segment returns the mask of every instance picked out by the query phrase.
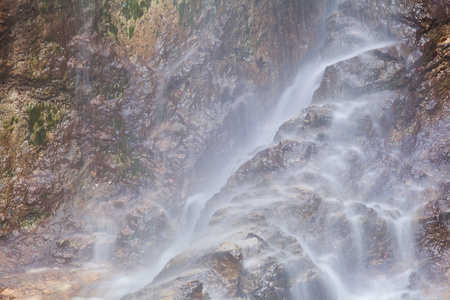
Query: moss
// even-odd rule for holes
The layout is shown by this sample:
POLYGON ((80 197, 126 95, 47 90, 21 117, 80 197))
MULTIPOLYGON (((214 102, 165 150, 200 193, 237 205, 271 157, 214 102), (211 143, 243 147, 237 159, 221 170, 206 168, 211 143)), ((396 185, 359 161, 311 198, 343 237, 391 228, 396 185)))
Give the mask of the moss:
POLYGON ((120 167, 119 178, 124 179, 132 177, 135 178, 139 178, 143 177, 148 174, 148 170, 144 163, 138 158, 134 154, 132 148, 129 143, 129 139, 125 138, 115 144, 115 150, 116 162, 120 167))
POLYGON ((16 220, 18 225, 22 228, 25 229, 32 229, 36 228, 38 222, 45 219, 49 217, 49 213, 50 212, 41 210, 41 208, 38 207, 34 208, 25 216, 16 220))
POLYGON ((183 0, 176 4, 177 6, 178 11, 180 18, 180 23, 183 18, 184 14, 184 13, 186 9, 186 2, 187 1, 183 0))
POLYGON ((113 120, 113 128, 117 130, 118 131, 120 131, 125 130, 125 126, 121 118, 117 117, 116 116, 113 120))
POLYGON ((0 179, 5 178, 10 178, 10 179, 14 177, 16 173, 16 169, 10 168, 11 169, 7 169, 3 174, 0 174, 0 179))
MULTIPOLYGON (((32 73, 30 75, 34 78, 38 78, 43 76, 42 71, 56 63, 55 56, 59 56, 63 53, 63 48, 55 42, 52 42, 45 45, 41 44, 33 46, 30 50, 28 58, 29 69, 32 73)), ((51 74, 46 76, 54 76, 51 74)))
POLYGON ((179 21, 180 25, 186 28, 197 29, 196 16, 201 12, 202 6, 202 0, 189 0, 191 1, 183 0, 174 0, 174 5, 177 9, 179 14, 179 21))
POLYGON ((134 158, 131 162, 129 172, 130 172, 132 176, 136 177, 137 176, 145 176, 147 173, 147 169, 144 165, 140 159, 134 158))
POLYGON ((140 4, 141 6, 142 7, 146 9, 147 11, 150 8, 152 0, 142 0, 140 4))
POLYGON ((57 45, 54 47, 54 52, 59 55, 62 53, 62 49, 61 46, 57 45))
POLYGON ((146 9, 148 10, 151 4, 151 0, 145 0, 140 2, 137 0, 125 0, 122 4, 122 13, 125 17, 128 20, 132 19, 136 20, 142 17, 146 9))
POLYGON ((47 105, 43 103, 39 103, 35 105, 28 108, 28 126, 29 134, 28 139, 33 146, 47 146, 48 140, 48 132, 54 131, 60 122, 60 118, 58 114, 58 111, 54 105, 47 105))
POLYGON ((116 80, 112 80, 103 88, 103 93, 107 99, 118 99, 123 97, 126 91, 129 81, 129 76, 130 75, 126 74, 125 75, 121 74, 114 79, 116 80))
POLYGON ((106 8, 105 8, 95 13, 95 15, 93 19, 93 29, 98 32, 102 32, 102 29, 101 24, 103 23, 106 32, 111 32, 111 25, 113 25, 111 15, 108 9, 106 8))
POLYGON ((115 41, 118 42, 118 29, 116 25, 112 24, 110 24, 108 28, 108 29, 112 34, 115 41))
POLYGON ((118 162, 121 163, 126 163, 128 159, 128 157, 131 153, 130 149, 127 144, 126 140, 122 139, 116 143, 116 147, 118 162))
POLYGON ((43 192, 45 193, 41 193, 39 196, 40 199, 48 199, 49 197, 49 193, 47 192, 43 192))
POLYGON ((16 125, 19 121, 19 120, 16 116, 12 116, 9 122, 4 122, 2 126, 5 131, 5 134, 10 133, 12 133, 14 129, 15 123, 16 125))
POLYGON ((123 179, 131 177, 136 178, 141 178, 147 175, 148 171, 147 167, 143 164, 141 160, 137 158, 133 158, 128 162, 127 163, 122 165, 121 170, 119 176, 122 180, 123 179))
POLYGON ((127 131, 126 126, 122 118, 117 116, 113 120, 111 125, 118 133, 117 142, 111 146, 101 147, 105 145, 99 144, 97 146, 98 152, 108 153, 109 155, 113 155, 116 164, 120 167, 120 171, 118 173, 118 177, 122 179, 137 178, 141 178, 145 176, 149 173, 147 168, 140 158, 138 158, 133 150, 133 146, 137 141, 135 136, 127 131))
POLYGON ((39 71, 40 61, 39 55, 40 49, 38 46, 34 46, 31 51, 31 52, 29 56, 29 66, 31 71, 34 72, 39 71))
POLYGON ((95 5, 95 9, 93 19, 92 17, 93 23, 93 30, 102 34, 109 34, 113 37, 116 42, 118 42, 118 26, 113 22, 111 14, 109 10, 109 6, 108 2, 104 2, 106 3, 102 3, 95 5))
MULTIPOLYGON (((109 33, 113 37, 116 42, 119 42, 119 37, 118 35, 120 28, 124 28, 125 33, 130 39, 133 37, 135 30, 135 26, 126 27, 127 22, 117 22, 117 20, 113 20, 110 9, 115 9, 112 5, 110 1, 102 0, 92 0, 92 5, 94 9, 93 18, 93 30, 97 31, 97 32, 106 34, 109 33)), ((127 21, 132 20, 138 20, 143 16, 145 12, 149 10, 151 6, 152 0, 123 0, 121 4, 120 3, 121 9, 120 11, 127 21)))
POLYGON ((135 29, 135 26, 130 26, 128 30, 128 37, 131 39, 133 37, 135 29))
POLYGON ((47 14, 48 12, 48 8, 50 0, 44 0, 44 1, 40 3, 39 8, 39 12, 42 14, 47 14))

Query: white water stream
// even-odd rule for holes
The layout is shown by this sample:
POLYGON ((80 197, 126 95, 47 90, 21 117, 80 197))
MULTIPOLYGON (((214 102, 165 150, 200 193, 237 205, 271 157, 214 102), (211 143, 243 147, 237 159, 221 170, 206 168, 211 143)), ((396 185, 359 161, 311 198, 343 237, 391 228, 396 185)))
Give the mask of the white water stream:
MULTIPOLYGON (((339 205, 345 214, 350 228, 356 255, 349 261, 325 247, 321 248, 317 243, 298 231, 292 230, 292 223, 296 220, 287 220, 282 216, 270 220, 286 235, 295 237, 303 250, 317 268, 328 290, 329 299, 362 300, 398 299, 415 296, 407 288, 414 269, 414 241, 412 235, 412 220, 417 206, 408 207, 402 204, 404 199, 396 199, 383 202, 372 201, 368 199, 352 199, 347 196, 346 187, 340 187, 340 177, 345 167, 343 158, 349 149, 356 152, 361 152, 357 145, 347 141, 352 138, 339 136, 354 124, 352 118, 356 108, 370 106, 370 102, 342 101, 334 118, 342 132, 337 130, 330 144, 335 154, 318 164, 305 166, 300 172, 319 174, 332 186, 334 196, 324 202, 339 205), (361 212, 354 208, 360 205, 375 212, 378 218, 387 224, 387 235, 393 238, 395 253, 389 253, 382 249, 379 255, 385 259, 394 258, 397 266, 393 272, 386 273, 380 272, 372 278, 366 278, 362 275, 365 264, 364 255, 367 251, 366 231, 361 212)), ((390 41, 370 41, 370 35, 366 35, 368 41, 359 47, 352 47, 343 55, 336 57, 317 57, 302 66, 292 85, 284 92, 268 122, 254 135, 251 141, 237 149, 231 159, 223 163, 223 173, 204 183, 204 189, 187 198, 181 218, 181 229, 171 247, 149 267, 131 276, 123 276, 92 287, 85 296, 74 298, 78 300, 85 299, 121 299, 124 295, 137 291, 149 283, 157 276, 170 260, 190 247, 194 241, 198 242, 202 234, 208 231, 208 221, 218 208, 202 215, 202 211, 207 201, 223 187, 242 162, 250 158, 249 154, 255 149, 264 147, 270 144, 281 125, 298 114, 300 110, 310 104, 314 92, 319 86, 326 67, 362 54, 371 50, 392 45, 390 41)), ((292 290, 293 299, 311 299, 311 292, 307 286, 300 284, 292 290)), ((289 269, 292 279, 299 282, 305 276, 295 263, 291 263, 289 269)), ((271 204, 269 200, 246 206, 245 210, 260 209, 271 204)), ((327 231, 333 232, 331 221, 327 231)), ((223 202, 222 207, 230 204, 223 202)), ((403 194, 407 197, 407 189, 403 194)), ((396 197, 402 196, 400 191, 396 197)))

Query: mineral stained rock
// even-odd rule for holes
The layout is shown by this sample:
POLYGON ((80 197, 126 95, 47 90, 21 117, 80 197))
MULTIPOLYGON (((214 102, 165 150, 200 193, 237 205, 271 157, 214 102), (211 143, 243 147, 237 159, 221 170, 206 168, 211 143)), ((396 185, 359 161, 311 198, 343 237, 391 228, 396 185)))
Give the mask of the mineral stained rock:
MULTIPOLYGON (((421 276, 412 276, 411 287, 427 289, 427 282, 449 286, 449 168, 450 8, 445 1, 424 0, 402 1, 342 0, 332 15, 333 1, 272 1, 268 0, 220 1, 133 1, 5 0, 0 3, 0 245, 0 297, 62 299, 75 296, 80 288, 103 277, 94 271, 86 275, 78 268, 88 260, 109 260, 118 269, 131 269, 160 255, 172 241, 179 225, 173 216, 180 212, 186 196, 220 168, 220 162, 255 129, 247 127, 269 112, 284 88, 290 84, 299 66, 319 50, 324 55, 361 46, 365 38, 348 32, 354 25, 374 32, 373 41, 385 41, 390 45, 328 66, 311 105, 280 127, 273 144, 242 165, 223 188, 207 204, 203 213, 210 216, 208 235, 228 236, 214 247, 193 249, 172 259, 159 276, 170 273, 174 264, 183 269, 174 280, 156 281, 135 294, 126 296, 130 299, 153 299, 152 295, 174 299, 208 299, 213 297, 276 299, 288 298, 296 289, 325 299, 334 297, 297 237, 310 238, 310 246, 318 248, 338 233, 341 242, 330 246, 346 259, 359 255, 358 245, 352 244, 351 227, 345 214, 359 215, 366 234, 363 243, 372 246, 363 256, 365 275, 370 276, 395 268, 396 247, 386 221, 378 216, 381 208, 364 204, 364 197, 395 198, 395 186, 428 186, 424 193, 410 192, 406 205, 420 205, 414 228, 421 276), (345 189, 337 192, 328 178, 310 169, 336 154, 331 146, 339 138, 344 139, 353 134, 358 149, 344 152, 345 165, 337 175, 345 189), (352 121, 343 133, 335 117, 344 111, 342 99, 355 99, 370 106, 352 110, 352 121), (337 195, 344 197, 361 197, 360 204, 349 207, 326 200, 337 195), (293 282, 289 265, 307 270, 293 282), (318 26, 326 17, 324 38, 318 26), (287 218, 283 224, 272 221, 282 215, 287 218), (319 49, 315 45, 323 38, 325 44, 319 49), (226 233, 227 227, 241 229, 226 233)), ((382 212, 395 215, 396 211, 382 212)))

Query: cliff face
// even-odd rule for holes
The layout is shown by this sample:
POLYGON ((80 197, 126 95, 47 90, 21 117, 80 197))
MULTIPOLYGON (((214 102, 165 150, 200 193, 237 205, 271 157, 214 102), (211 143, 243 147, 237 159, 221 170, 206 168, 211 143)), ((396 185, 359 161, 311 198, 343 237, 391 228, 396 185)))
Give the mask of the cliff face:
MULTIPOLYGON (((313 103, 330 102, 344 98, 367 98, 370 93, 389 92, 386 96, 381 95, 377 97, 379 102, 378 113, 370 116, 371 122, 376 124, 377 129, 367 127, 367 120, 362 119, 360 125, 365 131, 365 145, 378 153, 377 162, 386 167, 385 174, 390 174, 390 180, 381 175, 375 182, 380 184, 377 193, 387 193, 384 197, 395 197, 390 186, 396 187, 403 185, 398 180, 407 174, 411 179, 406 179, 406 184, 425 189, 421 195, 409 195, 406 201, 412 201, 409 205, 414 206, 415 200, 421 206, 416 216, 414 231, 414 237, 418 247, 416 255, 419 259, 421 275, 414 280, 414 284, 423 284, 422 280, 436 281, 445 286, 444 298, 448 297, 448 262, 449 253, 448 234, 449 189, 448 185, 449 169, 448 153, 449 101, 449 30, 448 18, 450 14, 448 6, 442 1, 404 1, 397 4, 397 9, 390 10, 391 16, 383 14, 383 7, 391 5, 389 1, 379 3, 371 8, 370 1, 343 1, 341 5, 342 16, 361 15, 372 20, 368 23, 377 28, 384 28, 389 35, 399 42, 394 46, 374 51, 369 57, 360 56, 337 64, 327 68, 321 86, 315 93, 313 103), (396 174, 397 167, 403 170, 396 174), (378 133, 370 132, 375 129, 378 133)), ((337 30, 333 22, 328 22, 333 26, 330 31, 337 30)), ((364 174, 357 171, 359 177, 364 174)))
POLYGON ((322 299, 346 299, 354 295, 350 287, 367 288, 367 294, 360 290, 357 297, 379 299, 388 291, 392 297, 447 298, 449 289, 448 170, 449 81, 448 68, 449 9, 443 1, 405 1, 395 4, 391 1, 341 1, 336 12, 327 19, 326 26, 328 31, 321 51, 324 56, 375 45, 375 49, 358 54, 330 65, 326 69, 320 87, 315 91, 312 104, 280 127, 272 145, 256 154, 236 171, 221 190, 208 201, 202 215, 207 225, 202 235, 186 250, 169 261, 153 282, 124 299, 183 298, 195 297, 199 299, 217 298, 322 299), (420 207, 413 218, 411 231, 403 226, 397 234, 393 228, 413 207, 420 207), (388 276, 386 281, 378 281, 384 292, 378 293, 370 281, 380 276, 388 276), (409 271, 403 292, 395 273, 409 271), (334 276, 340 277, 337 284, 334 276))
MULTIPOLYGON (((174 237, 176 224, 171 216, 178 214, 188 193, 196 188, 220 166, 218 162, 249 137, 253 129, 247 126, 268 112, 281 92, 291 81, 300 64, 314 52, 321 33, 318 26, 332 8, 331 1, 281 1, 259 0, 232 1, 68 0, 5 0, 0 5, 0 188, 0 273, 11 274, 33 266, 76 265, 94 258, 101 247, 118 268, 130 268, 161 253, 174 237), (101 239, 99 231, 118 239, 101 239)), ((378 194, 385 184, 410 184, 429 187, 417 202, 427 203, 419 212, 415 229, 424 279, 417 280, 417 287, 425 281, 448 282, 449 146, 448 142, 450 37, 449 8, 446 1, 423 0, 411 1, 348 1, 340 2, 337 13, 327 18, 325 44, 320 50, 325 55, 358 43, 357 36, 344 36, 346 29, 357 23, 380 32, 373 38, 400 41, 394 46, 372 51, 370 57, 360 56, 328 66, 319 89, 315 92, 313 106, 282 127, 277 138, 280 144, 259 154, 232 177, 222 193, 209 203, 212 208, 216 200, 243 194, 240 185, 255 179, 255 185, 267 183, 274 170, 290 168, 292 155, 318 162, 328 154, 319 142, 312 146, 299 132, 325 137, 335 133, 329 121, 338 108, 324 103, 339 104, 339 99, 364 97, 371 92, 386 92, 390 95, 380 100, 377 113, 359 118, 360 142, 374 159, 364 167, 367 173, 376 167, 384 170, 367 194, 378 194), (392 157, 392 153, 400 153, 401 159, 392 157), (294 135, 293 141, 282 141, 294 135), (391 170, 402 167, 398 174, 391 170)), ((204 276, 211 281, 222 279, 223 295, 271 295, 277 299, 287 296, 291 287, 286 270, 274 258, 266 258, 265 264, 243 272, 242 254, 258 257, 257 252, 278 239, 276 230, 267 236, 251 228, 246 236, 234 237, 257 245, 245 250, 230 242, 202 253, 185 253, 179 258, 188 272, 199 260, 211 271, 204 276), (256 282, 271 282, 273 290, 260 289, 256 282)), ((299 189, 298 198, 307 202, 277 207, 280 213, 307 211, 294 217, 320 221, 332 210, 321 198, 308 190, 299 189)), ((203 283, 186 280, 173 283, 170 287, 172 293, 201 293, 203 283)), ((309 259, 301 262, 312 269, 304 283, 320 289, 323 283, 309 259)), ((273 230, 257 212, 242 221, 273 230)), ((133 296, 137 298, 164 292, 164 288, 153 285, 133 296)), ((359 207, 369 224, 380 222, 368 207, 359 207)), ((372 236, 381 248, 389 249, 386 233, 372 236)), ((229 211, 223 210, 210 221, 219 227, 229 211)), ((367 254, 366 260, 377 266, 382 264, 376 252, 367 254)), ((13 275, 7 282, 10 289, 19 283, 13 275)), ((293 249, 297 247, 287 236, 282 242, 293 249)), ((165 276, 176 268, 169 264, 160 276, 165 276)), ((275 193, 274 188, 267 187, 267 194, 275 193)), ((316 235, 326 237, 326 230, 316 235)))
POLYGON ((292 76, 298 62, 305 56, 318 35, 316 25, 326 12, 326 4, 298 1, 245 1, 238 4, 229 1, 97 1, 46 0, 42 1, 3 1, 1 9, 1 148, 1 233, 5 251, 2 258, 3 271, 32 264, 64 263, 92 258, 95 239, 90 235, 105 223, 116 234, 123 233, 116 255, 133 265, 135 243, 146 245, 156 238, 161 248, 170 236, 170 226, 166 213, 179 210, 189 186, 208 174, 199 172, 200 166, 208 163, 208 151, 221 151, 225 156, 237 141, 247 138, 239 124, 245 124, 242 108, 246 105, 259 114, 270 108, 274 99, 292 76), (144 232, 153 230, 153 226, 163 226, 157 237, 144 236, 144 232), (87 238, 72 240, 70 235, 85 233, 87 238), (250 93, 255 101, 247 105, 250 93), (12 250, 24 255, 11 256, 12 250), (106 220, 96 222, 99 215, 106 220))

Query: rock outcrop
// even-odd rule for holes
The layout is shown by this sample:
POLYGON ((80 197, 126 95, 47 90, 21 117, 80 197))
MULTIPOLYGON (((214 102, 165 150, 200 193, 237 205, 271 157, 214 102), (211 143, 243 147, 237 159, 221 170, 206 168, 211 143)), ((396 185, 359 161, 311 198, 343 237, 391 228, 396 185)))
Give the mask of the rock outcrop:
POLYGON ((102 277, 93 273, 84 279, 79 268, 84 261, 109 261, 118 269, 129 269, 160 256, 174 240, 185 197, 216 171, 237 145, 249 139, 284 88, 290 84, 299 66, 318 51, 325 57, 331 54, 357 53, 328 66, 311 105, 281 126, 272 144, 241 165, 220 191, 207 202, 198 230, 202 232, 187 250, 171 259, 154 281, 124 299, 262 299, 337 298, 339 292, 322 265, 343 266, 342 287, 357 282, 370 287, 370 279, 401 273, 410 258, 419 264, 407 279, 409 289, 402 296, 414 295, 446 298, 449 294, 449 166, 450 8, 445 1, 424 0, 408 1, 343 0, 327 19, 323 48, 318 49, 319 23, 333 7, 333 1, 281 1, 259 0, 231 1, 134 1, 4 0, 0 5, 0 236, 0 274, 7 275, 0 285, 0 297, 30 295, 30 290, 20 280, 35 282, 32 295, 44 299, 74 297, 81 286, 102 277), (19 274, 27 269, 46 266, 77 267, 60 278, 70 285, 56 283, 60 269, 19 274), (413 224, 411 239, 399 240, 394 228, 400 223, 413 224), (416 211, 414 220, 405 220, 405 212, 416 211), (46 289, 38 282, 50 278, 46 289), (367 52, 367 44, 379 46, 367 52), (416 253, 407 251, 416 243, 416 253))
MULTIPOLYGON (((366 46, 369 40, 380 47, 327 67, 321 85, 315 92, 312 105, 302 110, 299 115, 282 125, 272 145, 256 154, 236 171, 224 188, 207 203, 202 217, 209 220, 201 240, 231 241, 239 246, 244 256, 240 273, 240 293, 232 297, 241 299, 260 298, 266 299, 301 298, 334 299, 342 286, 367 286, 373 295, 377 292, 370 288, 370 278, 392 276, 411 267, 408 263, 417 260, 418 264, 406 280, 406 289, 399 297, 413 296, 447 298, 449 289, 448 258, 450 251, 448 247, 448 162, 446 158, 448 115, 448 25, 449 8, 442 2, 404 2, 391 9, 391 1, 344 1, 338 5, 338 11, 327 20, 328 33, 323 50, 324 55, 366 46), (322 263, 344 272, 338 284, 322 263), (405 213, 418 209, 411 221, 405 220, 405 213), (252 281, 263 283, 267 290, 257 285, 245 286, 252 281), (403 229, 400 237, 395 227, 403 229), (273 265, 263 265, 271 260, 273 265)), ((206 276, 195 275, 189 279, 202 281, 204 290, 217 299, 236 289, 222 282, 219 286, 206 276)), ((179 267, 176 279, 162 285, 156 280, 129 299, 146 299, 150 286, 153 292, 182 284, 185 272, 179 267)), ((191 261, 200 258, 199 254, 187 251, 178 257, 188 256, 191 261)), ((390 290, 390 283, 385 281, 383 289, 390 290)))
POLYGON ((203 1, 113 1, 20 0, 0 3, 1 66, 0 117, 1 190, 0 195, 1 272, 22 271, 30 266, 73 265, 95 258, 99 248, 107 248, 103 259, 113 259, 120 268, 132 268, 136 263, 158 254, 173 237, 174 222, 168 216, 181 210, 186 193, 206 176, 210 176, 215 167, 203 168, 212 163, 211 152, 225 156, 248 132, 239 128, 252 121, 252 116, 243 113, 245 108, 255 116, 269 109, 296 70, 296 65, 308 52, 318 37, 317 24, 327 9, 327 2, 291 1, 276 3, 269 1, 203 1), (102 240, 101 235, 118 236, 114 242, 102 240))

